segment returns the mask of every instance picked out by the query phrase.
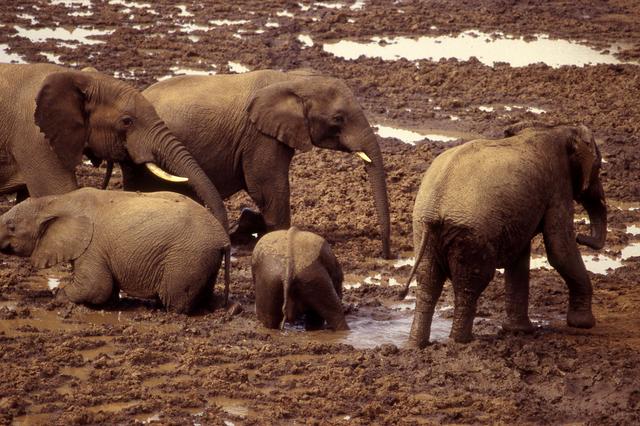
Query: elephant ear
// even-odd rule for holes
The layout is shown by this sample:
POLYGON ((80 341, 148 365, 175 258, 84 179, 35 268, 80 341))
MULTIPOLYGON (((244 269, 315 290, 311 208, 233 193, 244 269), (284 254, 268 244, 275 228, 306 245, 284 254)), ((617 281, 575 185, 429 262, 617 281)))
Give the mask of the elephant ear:
POLYGON ((568 138, 567 146, 573 174, 574 190, 575 194, 580 194, 587 190, 591 181, 593 168, 597 160, 598 152, 592 132, 582 125, 577 127, 569 127, 570 134, 568 138))
POLYGON ((45 136, 56 155, 67 169, 72 170, 81 162, 87 134, 85 103, 86 99, 83 89, 86 85, 87 79, 82 77, 82 73, 70 72, 62 72, 49 75, 44 81, 36 99, 36 108, 34 116, 36 123, 45 136))
POLYGON ((293 148, 304 152, 309 151, 312 147, 304 103, 301 97, 297 95, 291 82, 273 83, 257 91, 247 107, 250 121, 257 127, 259 131, 293 148))
POLYGON ((45 216, 40 220, 38 236, 35 248, 31 256, 31 261, 33 265, 39 268, 44 268, 52 266, 58 263, 74 260, 81 256, 86 250, 92 240, 94 228, 93 221, 88 217, 83 215, 79 216, 71 216, 66 214, 58 216, 45 216))

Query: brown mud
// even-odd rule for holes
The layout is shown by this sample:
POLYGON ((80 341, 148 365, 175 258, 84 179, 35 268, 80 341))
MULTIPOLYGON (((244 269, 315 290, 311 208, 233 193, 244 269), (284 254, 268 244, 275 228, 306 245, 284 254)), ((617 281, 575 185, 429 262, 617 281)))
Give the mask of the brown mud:
MULTIPOLYGON (((26 260, 3 256, 0 260, 0 422, 20 424, 100 424, 152 422, 167 424, 315 424, 522 423, 635 424, 640 422, 640 257, 632 257, 607 274, 591 274, 597 326, 589 331, 566 328, 567 289, 557 273, 539 268, 531 272, 531 315, 539 326, 531 336, 502 333, 503 291, 499 272, 481 299, 473 342, 461 346, 445 339, 453 298, 448 283, 441 299, 435 343, 421 351, 404 348, 411 317, 411 301, 399 306, 393 297, 411 269, 377 257, 381 248, 372 198, 361 161, 352 155, 317 149, 294 157, 291 173, 293 222, 329 240, 347 276, 344 302, 353 333, 305 332, 293 326, 282 332, 265 330, 256 322, 249 264, 252 245, 234 247, 232 296, 245 307, 241 314, 229 315, 222 309, 189 317, 167 313, 153 303, 125 298, 110 311, 64 305, 54 301, 47 277, 70 278, 67 266, 36 272, 26 260), (378 285, 355 285, 379 273, 378 285)), ((604 159, 602 179, 609 201, 609 231, 605 254, 615 258, 627 245, 640 243, 640 236, 626 231, 640 219, 640 131, 640 66, 633 64, 552 67, 540 64, 517 68, 502 63, 490 68, 477 60, 393 61, 362 57, 351 62, 322 51, 323 41, 389 35, 415 36, 456 34, 467 29, 535 38, 537 34, 579 40, 601 50, 616 42, 628 46, 618 57, 623 60, 640 59, 640 6, 633 0, 564 2, 462 1, 423 2, 367 0, 361 9, 316 7, 304 11, 296 1, 185 1, 186 13, 166 0, 147 2, 150 7, 136 7, 136 3, 100 0, 68 2, 5 0, 0 11, 0 46, 30 62, 46 62, 45 53, 54 53, 66 66, 91 66, 143 88, 180 68, 229 72, 232 61, 252 69, 309 67, 346 80, 374 123, 496 138, 506 126, 523 119, 586 124, 595 131, 604 159), (82 27, 115 31, 95 38, 102 44, 61 44, 53 40, 34 41, 18 36, 15 28, 82 27), (500 107, 515 104, 545 109, 544 114, 500 107), (249 20, 240 24, 214 26, 209 20, 249 20), (296 38, 300 34, 310 35, 315 44, 307 48, 296 38), (181 31, 188 22, 202 27, 190 33, 181 31), (493 112, 478 110, 479 105, 496 106, 493 112)), ((450 143, 424 141, 412 146, 391 138, 380 138, 387 169, 391 209, 393 254, 400 258, 411 257, 411 208, 422 175, 435 156, 461 140, 450 143)), ((83 166, 78 171, 83 184, 99 186, 104 170, 83 166)), ((231 219, 252 202, 242 193, 227 201, 231 219)), ((535 257, 545 254, 539 237, 532 246, 535 257)), ((9 200, 1 202, 2 212, 12 206, 9 200)), ((121 187, 117 173, 110 188, 121 187)), ((579 220, 576 227, 584 233, 588 227, 579 220)), ((596 253, 582 247, 585 256, 596 253)))

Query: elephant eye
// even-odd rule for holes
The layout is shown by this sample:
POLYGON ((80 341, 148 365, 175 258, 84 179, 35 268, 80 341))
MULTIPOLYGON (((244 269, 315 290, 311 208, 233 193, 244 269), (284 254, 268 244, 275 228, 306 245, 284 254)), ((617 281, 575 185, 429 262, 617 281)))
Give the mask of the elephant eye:
POLYGON ((335 114, 332 118, 332 124, 336 126, 341 126, 344 122, 344 117, 340 114, 335 114))
POLYGON ((9 219, 8 219, 5 224, 8 231, 11 232, 15 232, 15 224, 13 220, 9 219))
POLYGON ((133 123, 133 118, 129 116, 123 116, 121 119, 121 120, 123 127, 127 128, 131 126, 133 123))

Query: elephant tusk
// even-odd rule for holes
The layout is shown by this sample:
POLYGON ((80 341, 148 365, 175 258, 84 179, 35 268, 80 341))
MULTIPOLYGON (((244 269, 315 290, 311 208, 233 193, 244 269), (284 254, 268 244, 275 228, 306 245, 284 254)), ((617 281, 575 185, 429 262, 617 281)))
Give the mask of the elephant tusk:
POLYGON ((160 167, 153 163, 149 162, 145 164, 148 170, 156 176, 164 180, 172 182, 187 182, 188 178, 184 177, 176 176, 170 174, 160 168, 160 167))
POLYGON ((372 161, 364 152, 360 151, 356 152, 355 154, 358 156, 363 160, 366 162, 371 163, 372 161))

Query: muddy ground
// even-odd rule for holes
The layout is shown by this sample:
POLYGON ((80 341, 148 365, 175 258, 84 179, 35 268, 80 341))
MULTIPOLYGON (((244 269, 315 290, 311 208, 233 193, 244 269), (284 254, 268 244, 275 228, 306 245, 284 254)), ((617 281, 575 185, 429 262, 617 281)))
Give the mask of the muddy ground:
MULTIPOLYGON (((252 244, 234 247, 232 295, 245 309, 237 316, 220 309, 191 317, 167 313, 153 303, 123 297, 115 309, 107 311, 57 304, 48 288, 52 277, 68 280, 69 266, 36 271, 24 260, 2 256, 0 268, 0 422, 22 424, 102 424, 148 422, 171 424, 359 424, 486 423, 639 424, 640 412, 640 257, 631 257, 606 274, 591 274, 597 326, 590 330, 569 329, 564 322, 568 291, 557 273, 539 268, 531 272, 531 314, 539 326, 532 335, 510 335, 499 330, 503 312, 503 277, 499 272, 482 297, 472 343, 461 346, 445 339, 453 297, 448 283, 441 299, 435 343, 421 351, 404 348, 411 319, 411 300, 400 306, 394 299, 398 282, 404 282, 411 268, 380 259, 378 229, 366 177, 359 160, 347 154, 318 150, 295 156, 291 172, 293 222, 328 238, 343 266, 348 286, 364 282, 364 277, 381 276, 345 291, 344 302, 353 333, 305 332, 295 326, 283 332, 267 331, 256 322, 249 264, 252 244)), ((476 135, 498 137, 505 126, 523 119, 584 123, 595 131, 604 159, 602 178, 609 203, 609 229, 605 254, 616 257, 624 247, 640 241, 627 227, 640 223, 640 66, 633 64, 551 67, 541 64, 517 68, 502 63, 490 68, 477 60, 393 61, 362 57, 355 61, 343 60, 321 50, 323 41, 389 35, 445 35, 467 30, 503 33, 535 39, 537 34, 580 40, 601 50, 616 42, 626 46, 619 59, 636 60, 640 57, 640 7, 635 0, 522 2, 485 0, 423 2, 367 0, 362 8, 301 7, 296 1, 185 1, 186 13, 164 0, 140 8, 128 2, 91 1, 91 7, 60 1, 53 5, 32 0, 5 0, 0 11, 0 42, 29 62, 47 62, 46 52, 56 54, 64 65, 81 67, 90 65, 142 88, 171 73, 171 67, 229 72, 230 60, 252 69, 311 67, 347 81, 373 122, 464 136, 453 144, 425 140, 413 146, 392 138, 380 139, 388 174, 394 258, 411 257, 411 210, 421 176, 437 154, 476 135), (15 25, 25 28, 89 26, 116 31, 99 39, 107 43, 70 46, 48 41, 36 42, 16 35, 15 25), (209 19, 246 20, 250 22, 181 33, 187 22, 207 27, 209 19), (545 109, 543 115, 502 106, 515 104, 545 109), (315 46, 307 47, 296 38, 300 34, 311 35, 315 46), (494 106, 493 112, 477 109, 481 104, 494 106), (277 15, 285 9, 295 16, 277 15)), ((84 185, 98 185, 104 170, 84 166, 78 171, 84 185)), ((227 202, 231 218, 251 202, 241 193, 227 202)), ((545 254, 540 239, 534 240, 534 256, 545 254)), ((12 206, 9 200, 1 202, 2 212, 12 206)), ((580 219, 576 226, 584 232, 587 226, 580 219)), ((120 185, 117 175, 111 189, 120 185)), ((582 247, 584 255, 596 254, 582 247)))

